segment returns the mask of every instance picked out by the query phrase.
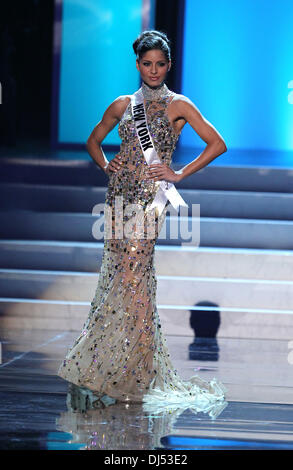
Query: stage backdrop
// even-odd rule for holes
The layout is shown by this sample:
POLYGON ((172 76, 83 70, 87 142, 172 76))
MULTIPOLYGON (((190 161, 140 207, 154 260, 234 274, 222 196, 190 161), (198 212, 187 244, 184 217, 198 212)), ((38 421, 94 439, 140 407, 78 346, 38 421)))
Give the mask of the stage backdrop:
MULTIPOLYGON (((293 150, 293 0, 274 1, 262 0, 204 0, 206 1, 185 0, 186 5, 183 50, 182 93, 187 96, 195 103, 206 118, 217 128, 224 138, 229 149, 233 148, 285 150, 293 150)), ((201 147, 205 145, 189 126, 184 127, 180 145, 190 147, 201 147)))
MULTIPOLYGON (((139 86, 139 75, 135 66, 135 56, 132 50, 132 43, 142 29, 143 6, 146 2, 139 0, 124 1, 118 0, 63 0, 62 9, 59 86, 58 125, 56 139, 57 143, 63 143, 84 144, 92 129, 102 117, 104 111, 114 99, 120 95, 135 92, 139 86)), ((120 141, 116 127, 102 143, 118 145, 120 141)))

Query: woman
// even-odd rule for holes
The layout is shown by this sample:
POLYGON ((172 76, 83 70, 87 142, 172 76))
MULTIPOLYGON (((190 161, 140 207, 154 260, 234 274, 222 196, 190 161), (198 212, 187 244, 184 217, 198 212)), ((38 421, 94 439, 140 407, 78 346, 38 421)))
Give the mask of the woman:
MULTIPOLYGON (((213 126, 204 119, 194 104, 187 98, 170 91, 164 82, 171 65, 169 42, 165 34, 157 31, 145 31, 134 41, 133 48, 137 57, 136 64, 142 78, 142 88, 135 94, 118 97, 106 110, 101 121, 96 125, 87 141, 87 148, 90 155, 109 177, 109 182, 105 204, 108 216, 105 221, 105 232, 110 233, 109 237, 104 236, 104 250, 98 283, 89 314, 81 332, 59 368, 58 375, 71 382, 71 405, 78 408, 97 407, 108 405, 117 401, 155 404, 170 403, 191 404, 205 411, 224 398, 224 387, 214 379, 209 383, 194 375, 188 382, 180 379, 170 360, 165 338, 162 332, 156 305, 156 293, 157 281, 154 266, 154 247, 168 208, 164 204, 166 194, 161 187, 160 202, 156 198, 162 183, 170 186, 204 167, 219 155, 226 151, 225 143, 213 126), (177 172, 170 168, 171 160, 180 132, 187 121, 208 145, 199 157, 177 172), (102 150, 101 143, 118 122, 122 142, 119 153, 109 163, 102 150), (132 224, 131 236, 125 237, 123 230, 128 228, 131 203, 140 208, 144 230, 139 232, 140 223, 132 224), (153 142, 155 157, 147 161, 147 153, 153 142), (144 102, 139 104, 134 99, 140 96, 144 102), (147 121, 142 121, 144 109, 147 121), (153 236, 149 236, 151 227, 153 236)), ((173 201, 180 204, 185 203, 173 187, 173 201)))

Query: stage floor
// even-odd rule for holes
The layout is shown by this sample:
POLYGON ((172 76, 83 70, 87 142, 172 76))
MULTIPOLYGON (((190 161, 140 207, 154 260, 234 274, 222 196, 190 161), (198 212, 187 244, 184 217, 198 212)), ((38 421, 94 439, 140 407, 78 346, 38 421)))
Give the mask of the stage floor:
POLYGON ((214 419, 207 414, 194 412, 191 408, 172 410, 144 410, 142 405, 117 403, 102 409, 92 410, 83 414, 68 411, 66 403, 68 384, 55 374, 68 348, 77 336, 76 332, 14 329, 0 331, 0 339, 2 347, 2 362, 0 366, 0 395, 1 399, 0 422, 0 449, 62 450, 67 449, 143 450, 172 449, 293 449, 293 366, 289 341, 218 338, 219 353, 215 360, 204 360, 204 353, 200 353, 200 359, 189 360, 188 347, 193 337, 166 336, 171 358, 179 374, 186 379, 195 374, 209 380, 216 376, 227 388, 227 402, 214 419))

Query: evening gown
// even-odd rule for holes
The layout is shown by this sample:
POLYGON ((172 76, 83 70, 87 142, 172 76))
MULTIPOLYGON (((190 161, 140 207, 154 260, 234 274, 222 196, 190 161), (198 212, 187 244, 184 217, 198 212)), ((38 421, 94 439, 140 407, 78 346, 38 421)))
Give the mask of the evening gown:
MULTIPOLYGON (((167 204, 160 215, 156 208, 151 210, 154 218, 147 217, 150 213, 149 207, 154 198, 160 182, 145 178, 147 165, 139 143, 132 114, 130 101, 119 123, 118 130, 121 141, 120 152, 122 164, 119 170, 110 174, 105 200, 105 214, 104 233, 104 246, 101 266, 97 285, 88 316, 79 335, 68 352, 57 373, 61 377, 70 383, 70 404, 72 408, 97 408, 110 405, 116 402, 132 402, 161 408, 165 406, 189 406, 207 413, 223 404, 226 389, 216 378, 207 382, 197 375, 193 376, 187 381, 182 380, 172 364, 157 310, 156 299, 157 281, 154 263, 155 244, 166 216, 167 204), (142 210, 144 226, 144 234, 140 233, 140 239, 135 234, 135 228, 132 236, 128 237, 115 232, 115 219, 119 217, 124 229, 131 220, 131 212, 125 210, 128 204, 138 204, 142 210), (154 237, 146 236, 149 223, 153 223, 152 232, 154 237), (119 204, 120 210, 115 212, 115 204, 119 204)), ((163 82, 161 87, 154 89, 142 82, 142 90, 149 129, 159 158, 164 163, 170 166, 174 150, 179 136, 171 126, 167 113, 168 106, 175 95, 163 82)))

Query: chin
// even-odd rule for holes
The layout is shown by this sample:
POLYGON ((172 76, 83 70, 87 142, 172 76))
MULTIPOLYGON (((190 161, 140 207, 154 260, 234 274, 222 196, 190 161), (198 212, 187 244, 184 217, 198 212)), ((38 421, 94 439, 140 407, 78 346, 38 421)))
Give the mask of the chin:
POLYGON ((164 80, 164 78, 162 78, 155 82, 150 80, 144 80, 147 84, 148 85, 151 87, 157 87, 161 85, 164 80))

